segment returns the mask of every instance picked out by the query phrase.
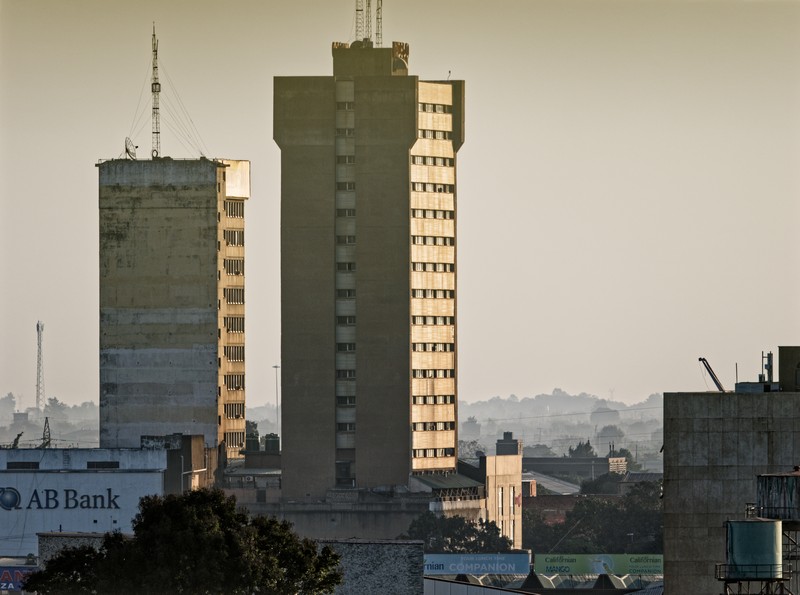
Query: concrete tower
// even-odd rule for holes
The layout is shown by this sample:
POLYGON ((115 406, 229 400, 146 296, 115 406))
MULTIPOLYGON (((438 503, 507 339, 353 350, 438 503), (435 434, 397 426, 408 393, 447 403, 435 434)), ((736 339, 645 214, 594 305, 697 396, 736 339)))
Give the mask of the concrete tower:
POLYGON ((352 44, 333 43, 333 76, 274 78, 274 138, 281 150, 282 365, 283 497, 291 501, 324 497, 328 489, 408 485, 409 474, 450 472, 456 470, 457 418, 456 333, 456 153, 464 140, 464 85, 462 81, 424 82, 408 74, 408 44, 394 42, 391 48, 379 48, 366 39, 352 44))
POLYGON ((100 314, 100 448, 139 447, 143 436, 161 436, 176 433, 204 435, 207 447, 226 443, 228 457, 236 457, 245 440, 244 294, 244 206, 250 192, 249 161, 185 160, 159 158, 141 161, 125 159, 108 160, 99 164, 100 314))

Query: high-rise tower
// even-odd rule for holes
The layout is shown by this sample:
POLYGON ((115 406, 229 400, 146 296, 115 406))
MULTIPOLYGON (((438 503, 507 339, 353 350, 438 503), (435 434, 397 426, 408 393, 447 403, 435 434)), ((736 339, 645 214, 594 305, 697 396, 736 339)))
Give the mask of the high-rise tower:
POLYGON ((408 74, 408 44, 394 42, 391 48, 374 47, 368 38, 351 44, 333 43, 333 77, 276 77, 274 92, 274 138, 282 154, 281 179, 283 498, 292 500, 323 497, 328 488, 407 485, 409 474, 455 471, 457 441, 456 304, 456 154, 464 140, 464 85, 462 81, 422 81, 408 74))
POLYGON ((244 207, 250 193, 249 161, 156 158, 148 160, 115 159, 99 163, 100 311, 100 448, 140 447, 142 436, 162 436, 176 433, 204 435, 207 446, 216 446, 224 440, 229 458, 237 456, 245 440, 244 295, 244 207))

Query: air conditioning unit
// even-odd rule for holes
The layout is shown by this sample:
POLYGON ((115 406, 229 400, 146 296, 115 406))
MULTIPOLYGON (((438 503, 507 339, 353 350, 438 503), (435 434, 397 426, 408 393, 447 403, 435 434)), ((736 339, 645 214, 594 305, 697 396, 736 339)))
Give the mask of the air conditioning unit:
POLYGON ((245 476, 245 481, 248 482, 252 482, 253 480, 253 476, 249 475, 247 476, 245 476))

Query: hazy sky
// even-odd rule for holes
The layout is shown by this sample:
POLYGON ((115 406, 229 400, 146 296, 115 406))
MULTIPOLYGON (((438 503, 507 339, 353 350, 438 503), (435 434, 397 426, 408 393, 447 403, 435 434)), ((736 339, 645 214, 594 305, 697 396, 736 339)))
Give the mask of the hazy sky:
MULTIPOLYGON (((384 0, 384 40, 410 43, 410 72, 424 79, 456 78, 466 80, 466 140, 458 159, 458 238, 459 390, 466 402, 505 395, 530 396, 558 387, 634 403, 654 392, 713 388, 696 359, 706 356, 727 388, 733 388, 735 363, 741 380, 754 380, 760 369, 760 351, 800 343, 800 216, 800 1, 384 0)), ((212 157, 248 159, 252 162, 252 197, 247 207, 247 278, 248 404, 274 403, 274 364, 280 363, 279 152, 272 139, 272 77, 332 74, 331 41, 352 41, 354 0, 214 1, 0 0, 0 233, 3 256, 0 271, 0 394, 11 391, 33 406, 36 380, 36 320, 44 321, 46 394, 73 404, 98 398, 98 259, 97 160, 120 156, 149 73, 151 26, 155 20, 160 42, 159 56, 212 157)), ((186 150, 162 123, 162 153, 174 157, 197 157, 186 150)), ((148 125, 133 139, 146 155, 150 142, 148 125)))

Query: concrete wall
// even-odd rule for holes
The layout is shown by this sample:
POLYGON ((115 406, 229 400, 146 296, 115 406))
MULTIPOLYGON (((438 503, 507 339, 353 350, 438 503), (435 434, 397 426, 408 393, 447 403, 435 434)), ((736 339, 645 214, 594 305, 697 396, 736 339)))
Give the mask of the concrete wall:
POLYGON ((218 438, 217 382, 218 378, 217 229, 218 188, 217 175, 221 164, 207 160, 178 161, 163 159, 152 161, 112 160, 99 164, 100 310, 100 447, 139 447, 140 435, 203 434, 209 445, 216 445, 218 438))
POLYGON ((664 565, 666 594, 690 593, 699 595, 720 593, 722 584, 714 579, 714 564, 725 562, 726 520, 744 519, 745 505, 756 501, 756 478, 758 474, 790 471, 800 458, 800 393, 664 393, 664 565))
MULTIPOLYGON (((512 540, 512 548, 519 550, 522 546, 522 458, 520 449, 520 455, 485 456, 485 475, 487 520, 495 522, 501 529, 501 533, 512 540)), ((484 458, 480 460, 483 467, 484 458)))
POLYGON ((424 561, 422 541, 402 541, 351 539, 345 541, 339 540, 322 540, 320 546, 329 546, 341 556, 340 568, 344 576, 343 583, 334 591, 338 595, 361 595, 369 593, 391 593, 395 595, 418 595, 423 592, 423 573, 424 561))

